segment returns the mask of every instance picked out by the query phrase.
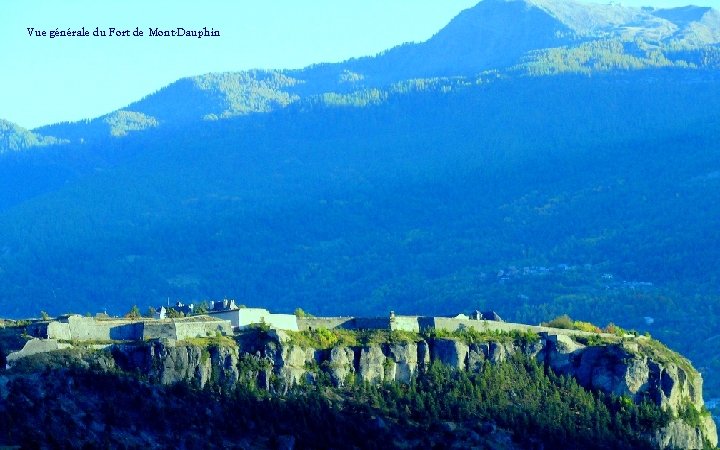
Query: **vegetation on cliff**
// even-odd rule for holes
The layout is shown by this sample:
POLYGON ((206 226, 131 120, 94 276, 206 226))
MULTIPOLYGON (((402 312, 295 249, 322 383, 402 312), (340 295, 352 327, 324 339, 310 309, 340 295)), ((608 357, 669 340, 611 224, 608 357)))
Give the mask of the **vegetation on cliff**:
MULTIPOLYGON (((560 346, 559 338, 526 333, 479 332, 474 330, 409 332, 332 330, 280 333, 259 325, 231 337, 219 335, 175 341, 118 342, 102 350, 86 345, 14 359, 12 369, 0 371, 0 443, 26 447, 99 445, 110 448, 163 448, 171 445, 189 448, 275 448, 292 444, 297 448, 428 448, 530 449, 543 448, 586 449, 657 449, 656 434, 678 420, 696 430, 704 430, 708 412, 695 406, 698 399, 678 386, 666 394, 681 402, 677 408, 662 407, 651 391, 619 396, 583 387, 571 372, 560 376, 556 362, 576 351, 571 340, 560 346), (399 365, 415 364, 405 378, 385 377, 370 382, 366 370, 397 374, 399 365), (470 355, 467 364, 453 352, 488 346, 492 353, 470 355), (290 353, 301 347, 299 360, 290 353), (337 359, 340 354, 350 355, 348 360, 337 359), (419 358, 421 346, 427 357, 419 358), (298 368, 299 378, 291 372, 298 368)), ((589 368, 600 377, 626 376, 633 370, 627 357, 650 357, 657 363, 676 364, 679 356, 649 338, 594 335, 598 340, 593 348, 603 362, 589 368)), ((22 327, 5 328, 0 344, 13 348, 22 327)), ((693 368, 681 377, 697 377, 693 368)))
MULTIPOLYGON (((62 446, 101 445, 126 448, 175 446, 213 448, 277 447, 279 438, 293 441, 298 448, 426 448, 438 445, 475 446, 479 448, 534 448, 544 444, 546 448, 587 449, 654 449, 648 437, 670 420, 669 415, 647 401, 637 405, 622 398, 587 392, 570 378, 556 376, 528 358, 516 357, 502 363, 485 365, 478 373, 456 371, 436 363, 407 383, 353 384, 340 389, 319 377, 314 384, 299 385, 284 394, 258 386, 257 382, 239 383, 228 391, 210 383, 201 390, 184 383, 171 386, 152 385, 113 366, 102 352, 90 353, 57 352, 39 366, 23 365, 1 378, 4 402, 0 403, 0 443, 35 447, 43 445, 62 446)), ((241 380, 252 380, 259 368, 241 364, 241 380)))

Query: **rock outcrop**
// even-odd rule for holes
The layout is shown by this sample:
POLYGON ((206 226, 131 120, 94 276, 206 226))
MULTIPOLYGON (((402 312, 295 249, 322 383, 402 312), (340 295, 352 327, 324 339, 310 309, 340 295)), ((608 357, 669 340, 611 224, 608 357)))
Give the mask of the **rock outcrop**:
POLYGON ((113 346, 112 353, 117 365, 125 371, 142 373, 151 381, 163 384, 172 384, 180 382, 187 382, 202 388, 210 382, 221 387, 232 387, 239 380, 238 361, 239 356, 237 347, 213 346, 206 347, 195 345, 177 344, 173 341, 159 341, 147 344, 137 345, 132 344, 113 346))

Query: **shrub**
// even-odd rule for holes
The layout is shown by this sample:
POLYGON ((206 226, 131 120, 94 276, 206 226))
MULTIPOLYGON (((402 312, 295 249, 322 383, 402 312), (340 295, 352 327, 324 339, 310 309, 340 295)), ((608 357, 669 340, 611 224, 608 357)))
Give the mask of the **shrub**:
POLYGON ((574 323, 572 319, 567 315, 562 315, 542 324, 543 326, 562 329, 574 329, 574 323))

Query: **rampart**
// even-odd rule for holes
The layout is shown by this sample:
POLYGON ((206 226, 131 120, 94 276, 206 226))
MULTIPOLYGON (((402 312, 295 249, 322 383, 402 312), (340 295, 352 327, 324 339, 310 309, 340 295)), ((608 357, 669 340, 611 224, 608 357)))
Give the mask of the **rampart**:
POLYGON ((297 326, 299 331, 304 331, 315 330, 323 328, 328 329, 333 329, 337 328, 342 329, 355 329, 354 317, 297 317, 297 326))
POLYGON ((390 329, 391 321, 389 317, 300 317, 296 319, 297 321, 297 329, 300 331, 314 330, 323 328, 328 329, 367 330, 384 329, 390 329))
MULTIPOLYGON (((397 330, 413 332, 419 332, 430 329, 435 329, 453 332, 465 329, 471 329, 481 332, 518 332, 549 333, 579 336, 595 335, 596 333, 575 330, 561 329, 508 322, 489 320, 433 316, 390 316, 365 318, 359 317, 297 317, 297 326, 300 331, 316 330, 321 328, 330 329, 367 330, 397 330)), ((600 333, 601 336, 611 336, 605 333, 600 333)))
POLYGON ((413 332, 420 332, 421 330, 429 327, 427 323, 425 326, 421 326, 421 324, 425 318, 418 316, 394 316, 390 322, 390 330, 397 330, 413 332))
POLYGON ((262 308, 241 308, 217 313, 207 316, 197 316, 182 318, 154 320, 150 319, 135 320, 127 319, 98 319, 75 315, 63 317, 56 321, 34 323, 28 326, 27 331, 30 336, 67 341, 73 340, 86 341, 121 341, 163 339, 181 340, 190 338, 214 336, 218 333, 225 335, 232 335, 234 329, 241 329, 255 323, 264 323, 274 329, 294 331, 309 331, 321 329, 376 330, 399 330, 413 332, 435 329, 453 332, 465 329, 471 329, 482 332, 513 332, 556 333, 567 335, 590 335, 597 334, 575 330, 561 330, 545 327, 482 319, 471 319, 466 316, 450 317, 428 316, 397 316, 393 314, 382 317, 298 317, 288 314, 273 314, 262 308))
MULTIPOLYGON (((175 331, 177 340, 181 340, 189 338, 200 337, 214 336, 218 333, 226 335, 232 335, 233 331, 229 321, 225 320, 212 319, 204 320, 195 320, 191 317, 186 319, 178 319, 174 320, 175 331)), ((151 340, 153 337, 149 337, 151 340)))
POLYGON ((511 332, 515 331, 522 332, 530 332, 538 334, 543 333, 559 334, 577 336, 586 336, 599 334, 606 337, 613 336, 607 333, 597 333, 566 329, 561 329, 508 322, 484 320, 461 319, 442 317, 433 317, 433 328, 448 331, 459 331, 465 329, 473 329, 478 331, 503 332, 511 332))
POLYGON ((229 321, 201 316, 188 318, 156 320, 138 320, 124 319, 100 320, 93 318, 73 315, 59 320, 34 324, 27 332, 35 337, 62 340, 97 341, 119 341, 144 340, 165 338, 179 340, 195 337, 213 336, 217 333, 226 334, 232 334, 232 328, 229 321))
POLYGON ((245 328, 253 324, 257 324, 264 323, 272 328, 285 330, 298 331, 298 324, 297 317, 292 314, 274 314, 263 308, 238 308, 219 311, 213 311, 209 313, 210 317, 223 319, 229 321, 232 327, 240 329, 245 328))

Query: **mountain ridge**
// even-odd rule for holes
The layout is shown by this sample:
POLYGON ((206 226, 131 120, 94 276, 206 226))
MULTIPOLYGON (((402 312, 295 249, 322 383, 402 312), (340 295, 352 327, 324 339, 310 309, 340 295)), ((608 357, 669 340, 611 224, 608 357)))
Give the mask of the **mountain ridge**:
POLYGON ((344 95, 376 90, 385 91, 395 84, 415 79, 434 80, 445 77, 466 77, 471 84, 486 71, 498 71, 505 76, 546 75, 562 72, 592 73, 601 70, 636 70, 655 66, 716 67, 720 60, 720 13, 713 8, 692 6, 668 9, 640 8, 581 3, 571 0, 485 0, 461 12, 426 42, 402 44, 373 56, 349 59, 340 63, 312 65, 298 70, 257 70, 208 74, 183 78, 121 109, 89 121, 40 126, 34 132, 74 140, 125 134, 151 126, 186 123, 195 120, 214 120, 255 113, 264 113, 283 108, 295 103, 333 94, 344 95), (593 65, 588 62, 594 59, 608 59, 608 50, 611 57, 624 62, 593 65), (705 48, 713 54, 710 58, 692 53, 705 48), (573 52, 590 54, 578 62, 573 52), (119 114, 125 119, 107 123, 119 114), (571 61, 557 66, 557 58, 571 61), (545 57, 548 51, 562 56, 545 57), (136 116, 128 126, 127 115, 136 116), (614 40, 612 45, 602 43, 614 40))

